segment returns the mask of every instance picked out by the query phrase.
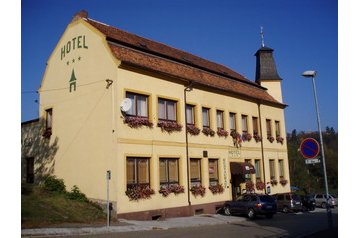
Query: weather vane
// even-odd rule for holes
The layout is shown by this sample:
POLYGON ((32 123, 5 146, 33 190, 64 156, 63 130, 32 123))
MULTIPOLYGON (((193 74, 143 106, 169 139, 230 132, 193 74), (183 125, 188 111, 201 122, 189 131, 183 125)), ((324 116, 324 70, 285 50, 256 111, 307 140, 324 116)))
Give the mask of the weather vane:
POLYGON ((264 35, 263 28, 261 25, 260 29, 261 27, 261 33, 260 31, 261 39, 261 46, 264 47, 264 35))

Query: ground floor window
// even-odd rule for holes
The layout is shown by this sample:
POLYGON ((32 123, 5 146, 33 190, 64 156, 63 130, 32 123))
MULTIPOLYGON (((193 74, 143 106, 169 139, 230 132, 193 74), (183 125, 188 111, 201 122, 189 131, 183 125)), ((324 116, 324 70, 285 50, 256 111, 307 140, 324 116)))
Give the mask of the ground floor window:
POLYGON ((201 159, 195 159, 191 158, 190 161, 190 172, 191 186, 197 186, 201 185, 201 159))
POLYGON ((161 188, 163 187, 167 187, 172 184, 179 184, 179 169, 178 162, 179 160, 175 158, 160 158, 160 172, 159 170, 160 176, 160 184, 161 188))
POLYGON ((218 185, 219 181, 218 168, 218 159, 209 159, 209 181, 211 186, 218 185))
POLYGON ((269 160, 270 177, 271 180, 275 180, 276 179, 275 168, 275 161, 273 160, 269 160))
POLYGON ((134 187, 138 185, 148 185, 150 184, 149 163, 149 158, 133 157, 127 157, 127 189, 133 188, 134 187))

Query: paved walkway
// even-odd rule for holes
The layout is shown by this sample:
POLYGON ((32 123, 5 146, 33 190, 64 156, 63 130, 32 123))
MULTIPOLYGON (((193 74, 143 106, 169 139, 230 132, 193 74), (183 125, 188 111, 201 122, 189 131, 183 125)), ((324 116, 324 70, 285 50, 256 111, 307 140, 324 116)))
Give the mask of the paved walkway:
POLYGON ((209 215, 205 214, 203 215, 188 217, 169 218, 164 220, 150 221, 142 221, 128 220, 120 219, 118 223, 109 227, 104 226, 100 227, 79 227, 57 228, 46 228, 26 229, 22 229, 21 233, 23 237, 37 237, 60 236, 87 234, 102 234, 110 232, 127 232, 134 231, 170 229, 171 228, 189 227, 207 225, 212 225, 234 223, 241 222, 247 219, 243 217, 229 216, 225 216, 217 214, 211 214, 209 215))

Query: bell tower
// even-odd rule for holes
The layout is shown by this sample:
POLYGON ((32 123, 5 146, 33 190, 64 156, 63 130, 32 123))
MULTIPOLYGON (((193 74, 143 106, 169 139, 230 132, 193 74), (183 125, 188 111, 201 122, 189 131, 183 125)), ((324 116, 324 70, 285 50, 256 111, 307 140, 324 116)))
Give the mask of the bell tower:
POLYGON ((275 61, 273 57, 273 49, 266 47, 264 43, 264 38, 263 29, 261 26, 261 48, 255 53, 256 59, 256 74, 255 79, 256 83, 268 89, 268 93, 272 96, 278 101, 282 103, 281 79, 277 72, 275 61))

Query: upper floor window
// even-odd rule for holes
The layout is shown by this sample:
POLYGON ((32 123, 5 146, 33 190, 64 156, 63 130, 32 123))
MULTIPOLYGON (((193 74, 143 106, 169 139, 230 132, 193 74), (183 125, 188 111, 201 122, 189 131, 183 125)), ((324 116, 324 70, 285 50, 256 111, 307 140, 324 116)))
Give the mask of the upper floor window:
POLYGON ((231 113, 231 111, 229 115, 230 119, 229 118, 230 122, 230 130, 232 131, 236 131, 236 113, 231 113))
POLYGON ((160 176, 160 186, 163 187, 169 186, 171 184, 179 184, 179 172, 178 159, 172 158, 160 158, 160 172, 159 170, 160 176))
POLYGON ((51 107, 50 109, 48 109, 45 111, 46 115, 46 129, 50 129, 51 131, 52 127, 52 119, 53 111, 51 107))
POLYGON ((128 98, 131 100, 132 104, 132 106, 126 114, 131 116, 148 117, 148 96, 144 95, 127 92, 126 94, 126 98, 128 98))
POLYGON ((266 119, 266 127, 267 137, 271 137, 272 136, 271 125, 271 120, 270 119, 266 119))
POLYGON ((248 119, 247 115, 242 115, 241 118, 242 129, 242 133, 246 133, 248 132, 248 128, 247 117, 248 119))
POLYGON ((252 120, 253 126, 252 124, 253 128, 253 134, 255 135, 259 135, 258 119, 257 117, 253 117, 252 120))
POLYGON ((220 129, 224 129, 224 112, 220 110, 218 110, 216 111, 217 121, 217 128, 220 129))
POLYGON ((196 124, 195 123, 195 110, 194 112, 195 106, 188 104, 186 106, 186 118, 187 124, 192 125, 196 124))
POLYGON ((149 180, 149 158, 133 157, 128 157, 127 160, 126 170, 127 174, 127 188, 132 188, 136 186, 137 185, 149 185, 150 181, 149 180))
POLYGON ((165 99, 159 98, 158 102, 159 106, 159 120, 163 120, 176 121, 177 119, 177 102, 172 100, 165 99))
POLYGON ((276 137, 280 137, 281 136, 280 129, 280 122, 279 121, 275 121, 275 129, 276 137))
POLYGON ((202 110, 202 119, 203 127, 208 127, 209 129, 210 125, 210 109, 208 108, 203 107, 202 110))

